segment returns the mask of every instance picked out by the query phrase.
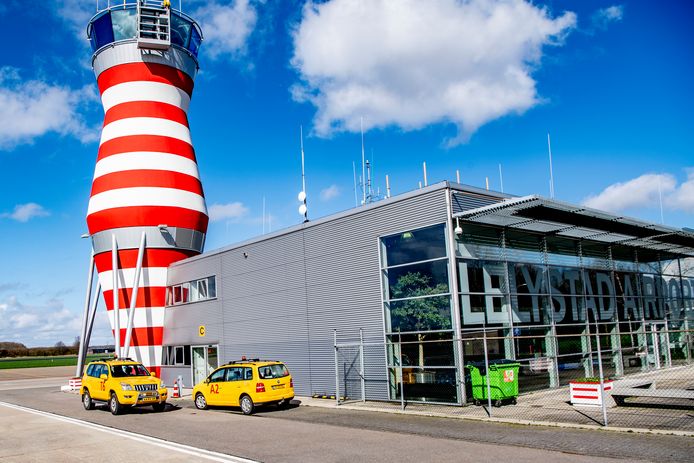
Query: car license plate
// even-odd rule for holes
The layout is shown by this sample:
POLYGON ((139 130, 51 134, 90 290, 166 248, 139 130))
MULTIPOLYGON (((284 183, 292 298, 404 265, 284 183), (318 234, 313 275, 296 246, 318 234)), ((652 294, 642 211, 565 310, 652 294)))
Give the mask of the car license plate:
POLYGON ((284 383, 279 385, 273 385, 272 388, 275 389, 281 389, 285 387, 284 383))

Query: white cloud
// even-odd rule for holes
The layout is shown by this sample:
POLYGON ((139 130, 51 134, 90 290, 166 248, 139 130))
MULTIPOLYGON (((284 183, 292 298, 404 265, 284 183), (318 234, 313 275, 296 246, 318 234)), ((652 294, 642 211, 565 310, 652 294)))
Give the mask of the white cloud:
POLYGON ((92 127, 88 127, 81 113, 84 106, 98 101, 92 85, 77 89, 51 84, 38 80, 21 81, 19 71, 14 68, 2 67, 0 71, 0 149, 11 149, 22 143, 30 143, 36 138, 48 133, 55 133, 65 136, 72 136, 85 143, 98 140, 98 130, 92 127))
POLYGON ((694 214, 694 169, 688 169, 688 176, 687 180, 680 184, 674 192, 666 198, 666 205, 671 208, 682 210, 688 213, 694 214))
POLYGON ((338 186, 334 184, 320 191, 320 199, 324 201, 328 201, 339 196, 340 192, 340 190, 338 186))
POLYGON ((213 204, 208 209, 209 217, 212 222, 223 220, 235 219, 239 219, 245 216, 248 212, 248 208, 244 206, 242 202, 233 202, 226 204, 213 204))
MULTIPOLYGON (((49 3, 50 8, 69 28, 78 40, 86 46, 88 42, 86 33, 86 29, 90 19, 96 12, 96 3, 92 1, 76 0, 60 0, 54 3, 49 3)), ((107 4, 107 0, 101 0, 98 5, 101 9, 105 8, 107 4)))
POLYGON ((35 217, 43 217, 51 215, 44 207, 36 203, 27 203, 25 204, 20 204, 15 206, 13 212, 0 213, 0 218, 9 218, 16 221, 24 223, 35 217))
POLYGON ((257 13, 255 7, 247 0, 236 0, 231 3, 210 1, 193 13, 193 17, 200 23, 205 40, 203 48, 203 53, 207 54, 213 58, 217 58, 224 55, 229 55, 233 58, 244 54, 246 47, 246 42, 255 27, 257 20, 257 13))
POLYGON ((624 13, 624 7, 621 5, 614 5, 609 7, 600 9, 595 12, 592 16, 592 22, 594 27, 600 29, 605 29, 609 23, 622 21, 624 13))
POLYGON ((677 183, 676 179, 671 174, 645 174, 625 182, 620 182, 609 186, 598 194, 587 197, 582 203, 588 207, 615 212, 640 207, 652 207, 658 205, 660 193, 664 196, 675 191, 677 183))
POLYGON ((664 208, 672 210, 680 210, 694 215, 694 169, 687 169, 687 179, 680 184, 672 174, 645 174, 625 182, 620 182, 609 186, 597 195, 592 195, 583 200, 583 204, 589 207, 616 212, 632 209, 658 207, 662 196, 662 203, 664 208))
POLYGON ((299 73, 301 82, 292 87, 294 100, 310 102, 318 109, 314 119, 315 132, 322 137, 341 131, 359 131, 362 116, 365 129, 397 126, 405 130, 415 130, 432 123, 449 122, 457 125, 458 135, 450 144, 463 142, 481 126, 490 121, 512 113, 522 113, 540 102, 531 72, 540 62, 544 45, 560 45, 568 32, 575 26, 576 16, 569 11, 553 19, 546 8, 538 7, 522 0, 473 0, 465 2, 454 0, 376 0, 370 1, 335 0, 325 3, 307 2, 301 22, 293 33, 294 53, 291 64, 299 73))
POLYGON ((23 304, 13 294, 0 303, 0 340, 21 342, 27 345, 53 346, 57 341, 62 341, 68 344, 78 335, 81 327, 81 316, 65 307, 63 301, 53 297, 38 305, 23 304))

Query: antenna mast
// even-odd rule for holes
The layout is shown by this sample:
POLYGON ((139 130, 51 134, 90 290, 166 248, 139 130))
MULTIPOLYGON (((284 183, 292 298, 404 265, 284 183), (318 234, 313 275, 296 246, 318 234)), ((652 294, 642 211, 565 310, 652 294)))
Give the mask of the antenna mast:
POLYGON ((303 129, 300 125, 300 137, 301 155, 302 185, 302 189, 298 196, 298 199, 301 203, 299 207, 299 212, 304 218, 304 222, 308 222, 307 211, 307 198, 305 184, 305 167, 304 158, 303 135, 303 129))
POLYGON ((354 183, 353 192, 354 190, 355 207, 358 207, 357 182, 355 162, 353 160, 353 169, 354 183))
POLYGON ((363 118, 360 117, 361 141, 362 168, 362 181, 363 197, 362 204, 366 204, 366 174, 364 144, 363 118))
POLYGON ((501 192, 504 193, 503 177, 502 170, 502 166, 503 165, 499 164, 499 170, 500 184, 501 192))
POLYGON ((550 199, 554 199, 555 194, 554 189, 553 168, 552 161, 552 154, 551 150, 550 135, 548 131, 547 136, 548 149, 549 157, 550 181, 550 199))

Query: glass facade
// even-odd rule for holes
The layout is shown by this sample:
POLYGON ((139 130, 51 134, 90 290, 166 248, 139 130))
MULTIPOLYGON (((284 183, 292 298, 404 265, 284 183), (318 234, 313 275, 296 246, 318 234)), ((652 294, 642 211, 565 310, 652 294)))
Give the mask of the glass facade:
MULTIPOLYGON (((133 3, 123 6, 115 6, 98 14, 91 20, 87 31, 92 50, 95 52, 104 46, 116 41, 133 39, 137 37, 137 22, 136 7, 133 3)), ((170 33, 171 43, 187 50, 197 57, 202 39, 202 35, 199 27, 196 22, 183 13, 172 10, 171 15, 170 33)))
POLYGON ((694 280, 689 276, 680 273, 678 259, 636 249, 565 239, 543 237, 468 225, 461 239, 456 243, 457 265, 461 300, 462 322, 464 326, 504 324, 534 325, 567 324, 645 320, 683 320, 694 308, 691 297, 694 280), (496 243, 490 243, 489 238, 493 233, 496 243))
POLYGON ((508 358, 521 362, 521 392, 563 385, 577 375, 594 376, 598 338, 606 375, 620 377, 627 373, 673 365, 692 357, 686 335, 694 315, 694 259, 632 247, 465 223, 461 234, 451 244, 447 237, 447 226, 442 224, 381 237, 381 270, 390 395, 392 400, 452 403, 463 403, 465 391, 458 388, 464 363, 484 361, 485 348, 489 358, 508 358), (454 256, 449 255, 447 242, 455 252, 454 256))
POLYGON ((456 373, 453 344, 453 313, 446 234, 446 227, 441 224, 381 238, 381 267, 383 286, 383 296, 388 344, 388 357, 390 384, 390 398, 397 401, 403 394, 406 400, 450 403, 457 402, 456 373))

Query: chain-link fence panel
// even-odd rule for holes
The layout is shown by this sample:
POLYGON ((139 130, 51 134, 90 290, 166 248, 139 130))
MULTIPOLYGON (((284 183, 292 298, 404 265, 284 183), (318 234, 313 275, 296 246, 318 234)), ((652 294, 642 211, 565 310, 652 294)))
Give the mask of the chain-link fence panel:
POLYGON ((336 384, 342 402, 353 401, 377 402, 388 401, 395 407, 424 407, 453 415, 538 423, 565 423, 587 425, 694 431, 694 377, 693 332, 682 323, 642 322, 588 323, 571 327, 540 326, 502 329, 482 328, 463 332, 459 338, 436 336, 390 336, 385 343, 358 343, 336 344, 336 384))

